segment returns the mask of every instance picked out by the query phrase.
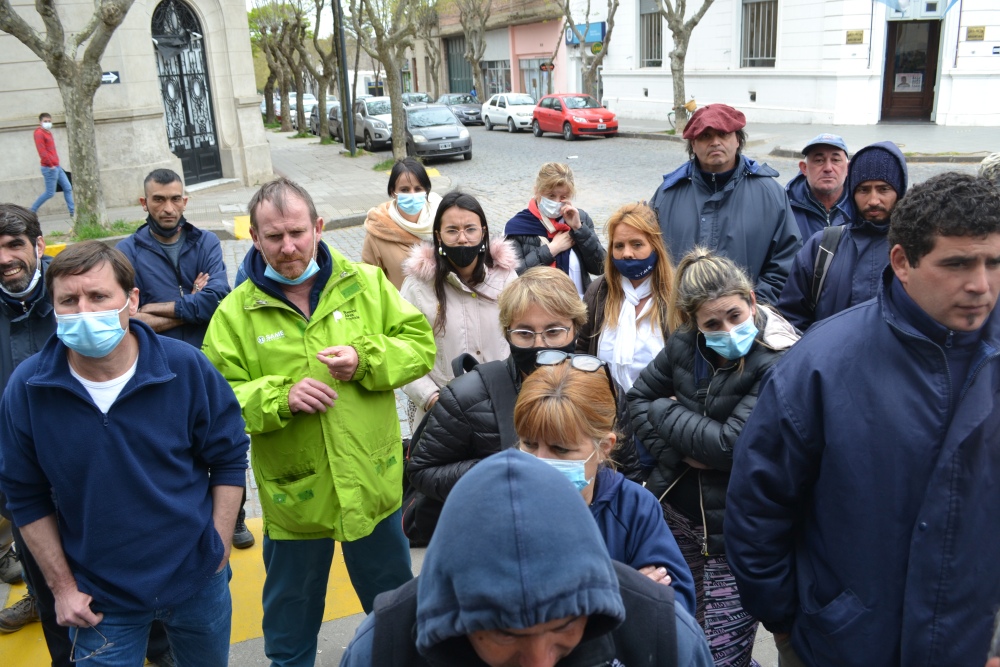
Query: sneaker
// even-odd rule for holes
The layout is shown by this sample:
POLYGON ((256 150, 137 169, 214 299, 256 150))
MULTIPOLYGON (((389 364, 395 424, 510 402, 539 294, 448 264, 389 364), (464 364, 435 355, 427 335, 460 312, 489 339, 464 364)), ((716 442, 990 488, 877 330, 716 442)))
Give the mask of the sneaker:
POLYGON ((11 584, 18 583, 23 580, 23 574, 22 567, 13 549, 9 549, 3 556, 0 556, 0 578, 4 583, 11 584))
POLYGON ((253 535, 247 527, 244 521, 240 521, 238 520, 235 526, 232 542, 232 547, 239 549, 244 549, 249 548, 254 545, 255 539, 253 535))
POLYGON ((10 607, 0 611, 0 632, 5 633, 12 633, 19 630, 29 623, 36 622, 40 620, 35 598, 29 594, 25 594, 20 600, 10 607))

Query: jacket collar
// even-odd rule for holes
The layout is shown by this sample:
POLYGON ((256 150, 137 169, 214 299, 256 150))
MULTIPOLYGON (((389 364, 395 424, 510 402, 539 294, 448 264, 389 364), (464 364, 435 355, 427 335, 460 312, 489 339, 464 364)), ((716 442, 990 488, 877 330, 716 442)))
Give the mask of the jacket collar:
MULTIPOLYGON (((148 222, 140 226, 133 235, 134 242, 147 248, 154 249, 160 249, 160 245, 153 236, 148 222)), ((182 215, 181 222, 185 236, 183 243, 186 245, 194 243, 200 238, 203 232, 188 221, 182 215)))
MULTIPOLYGON (((736 183, 740 181, 746 176, 778 177, 779 173, 768 165, 752 159, 740 153, 737 163, 736 171, 727 183, 724 191, 735 187, 736 183)), ((686 181, 692 181, 696 183, 701 180, 695 160, 691 159, 670 173, 665 175, 661 188, 665 190, 676 186, 686 181)), ((703 186, 707 189, 707 185, 703 186)))
MULTIPOLYGON (((247 270, 247 277, 255 286, 267 294, 279 300, 298 312, 298 308, 287 299, 280 284, 265 276, 266 263, 263 256, 254 245, 242 263, 247 270)), ((324 241, 320 240, 317 246, 316 260, 320 270, 316 275, 316 279, 310 292, 310 307, 314 314, 320 297, 325 289, 334 271, 335 265, 335 258, 324 241)))

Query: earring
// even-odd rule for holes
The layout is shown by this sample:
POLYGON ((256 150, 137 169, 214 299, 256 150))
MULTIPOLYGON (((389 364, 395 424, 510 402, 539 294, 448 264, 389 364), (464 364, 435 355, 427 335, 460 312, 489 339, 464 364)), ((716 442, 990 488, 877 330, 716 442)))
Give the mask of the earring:
POLYGON ((443 245, 440 245, 438 249, 438 254, 441 256, 445 256, 445 253, 443 245))

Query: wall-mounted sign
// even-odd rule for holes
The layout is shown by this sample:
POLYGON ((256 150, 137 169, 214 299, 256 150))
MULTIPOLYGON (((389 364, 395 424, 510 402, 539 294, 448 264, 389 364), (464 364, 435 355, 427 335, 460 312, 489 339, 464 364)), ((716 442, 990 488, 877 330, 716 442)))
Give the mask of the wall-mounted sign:
POLYGON ((985 26, 968 26, 966 38, 967 41, 983 41, 985 38, 985 26))
POLYGON ((109 71, 105 72, 102 72, 101 83, 104 84, 117 84, 121 82, 120 76, 118 71, 109 71))
POLYGON ((922 73, 904 73, 895 75, 895 83, 893 92, 921 92, 922 88, 922 73))
POLYGON ((591 53, 595 55, 600 54, 603 50, 603 42, 596 42, 591 45, 591 53))
POLYGON ((864 34, 864 30, 846 30, 846 44, 863 44, 864 34))
POLYGON ((551 61, 542 62, 539 66, 539 70, 547 72, 554 70, 554 65, 551 61))
MULTIPOLYGON (((593 22, 588 25, 584 24, 576 24, 576 30, 583 34, 585 43, 603 42, 606 32, 606 22, 593 22)), ((568 27, 565 30, 565 44, 570 45, 580 44, 572 28, 568 27)))

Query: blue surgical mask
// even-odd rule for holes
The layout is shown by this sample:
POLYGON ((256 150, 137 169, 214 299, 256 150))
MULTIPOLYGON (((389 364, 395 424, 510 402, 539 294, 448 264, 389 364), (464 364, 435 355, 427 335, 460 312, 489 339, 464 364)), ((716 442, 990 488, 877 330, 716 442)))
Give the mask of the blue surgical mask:
POLYGON ((126 334, 126 330, 122 328, 118 315, 130 305, 127 300, 122 309, 93 312, 85 312, 63 315, 56 314, 57 328, 57 337, 69 348, 84 356, 101 359, 114 350, 126 334))
POLYGON ((261 254, 265 261, 266 267, 264 274, 266 277, 281 284, 294 286, 301 284, 315 275, 320 270, 315 258, 318 243, 313 243, 314 250, 313 257, 301 275, 297 278, 291 279, 284 276, 272 268, 266 257, 261 250, 261 254))
POLYGON ((592 476, 589 480, 586 476, 586 464, 596 453, 596 449, 586 460, 574 460, 552 459, 542 458, 541 460, 548 464, 566 476, 580 493, 594 480, 592 476))
POLYGON ((538 208, 541 213, 548 218, 554 219, 559 217, 564 203, 543 197, 539 197, 538 208))
POLYGON ((744 322, 734 327, 729 332, 701 332, 705 339, 707 346, 721 356, 731 361, 739 359, 746 355, 749 351, 759 330, 758 330, 753 321, 752 313, 744 322))
POLYGON ((638 280, 646 277, 651 274, 657 264, 658 258, 657 252, 654 249, 647 258, 641 259, 613 259, 613 263, 621 275, 631 280, 638 280))
POLYGON ((396 193, 396 204, 400 211, 408 215, 417 215, 422 211, 426 203, 427 194, 424 192, 417 192, 413 193, 396 193))

